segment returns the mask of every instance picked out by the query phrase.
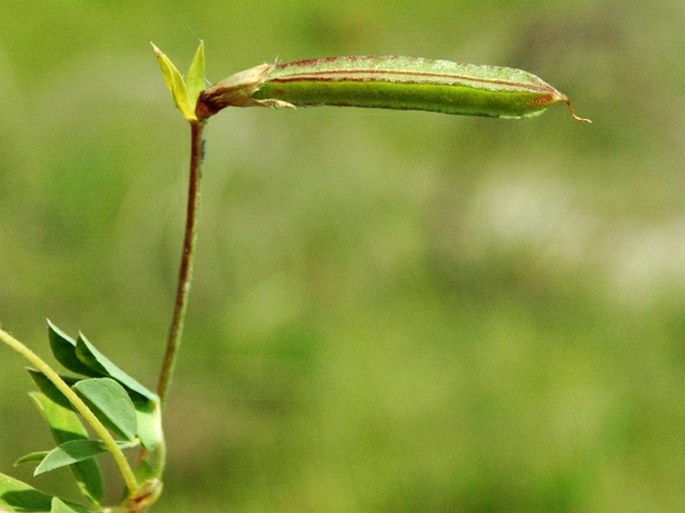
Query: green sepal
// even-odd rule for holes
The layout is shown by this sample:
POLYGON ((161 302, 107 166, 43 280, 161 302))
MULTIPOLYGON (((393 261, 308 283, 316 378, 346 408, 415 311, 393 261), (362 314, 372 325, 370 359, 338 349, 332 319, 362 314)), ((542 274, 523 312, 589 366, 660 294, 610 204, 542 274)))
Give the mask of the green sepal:
POLYGON ((187 89, 182 75, 178 69, 168 57, 157 47, 152 43, 150 43, 152 47, 163 75, 166 84, 171 94, 176 106, 181 112, 186 120, 191 121, 198 121, 194 111, 194 104, 189 104, 187 89))
POLYGON ((188 104, 192 109, 194 114, 195 106, 200 94, 205 89, 205 57, 204 42, 201 41, 195 53, 187 74, 185 79, 187 92, 187 100, 188 104))
POLYGON ((126 440, 132 441, 135 437, 137 430, 137 419, 134 405, 125 389, 116 381, 110 378, 93 378, 79 381, 72 387, 87 404, 91 410, 106 427, 126 440))
MULTIPOLYGON (((39 475, 60 468, 91 460, 98 455, 107 452, 108 450, 104 443, 96 440, 72 440, 59 445, 47 454, 36 468, 34 472, 34 476, 39 475)), ((121 449, 125 449, 134 447, 138 444, 131 442, 116 442, 121 449)))
MULTIPOLYGON (((71 405, 67 402, 67 408, 51 399, 49 395, 36 392, 31 392, 30 396, 39 411, 49 425, 53 438, 58 445, 68 442, 88 440, 88 434, 79 417, 70 409, 71 405)), ((94 504, 99 504, 104 494, 104 487, 101 472, 99 466, 95 460, 88 460, 72 464, 71 469, 81 492, 88 501, 94 504)), ((65 401, 67 400, 60 392, 56 391, 65 401)))

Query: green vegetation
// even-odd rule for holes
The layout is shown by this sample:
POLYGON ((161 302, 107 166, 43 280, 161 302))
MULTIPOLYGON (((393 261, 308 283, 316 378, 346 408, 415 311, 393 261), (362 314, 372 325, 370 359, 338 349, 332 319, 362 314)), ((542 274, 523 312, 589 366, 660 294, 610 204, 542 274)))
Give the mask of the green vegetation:
MULTIPOLYGON (((159 511, 262 511, 682 511, 683 368, 682 193, 680 77, 676 2, 660 4, 658 9, 626 3, 587 2, 570 10, 553 2, 537 12, 515 2, 495 5, 440 1, 427 7, 400 2, 392 13, 387 5, 362 2, 329 6, 314 2, 258 7, 228 2, 213 6, 164 2, 106 7, 64 3, 3 7, 0 19, 0 90, 5 101, 0 162, 0 314, 5 328, 45 355, 43 317, 57 320, 65 330, 96 334, 97 346, 149 387, 161 354, 176 273, 186 176, 185 128, 169 106, 145 43, 151 39, 175 57, 195 43, 187 24, 211 45, 210 80, 270 59, 358 53, 398 53, 516 66, 539 74, 573 97, 579 112, 594 118, 592 127, 569 123, 562 108, 534 120, 514 123, 414 113, 322 109, 275 113, 257 110, 227 112, 210 129, 196 278, 186 324, 185 349, 168 405, 169 467, 159 511)), ((1 357, 0 469, 50 438, 22 395, 32 385, 13 358, 1 357)))

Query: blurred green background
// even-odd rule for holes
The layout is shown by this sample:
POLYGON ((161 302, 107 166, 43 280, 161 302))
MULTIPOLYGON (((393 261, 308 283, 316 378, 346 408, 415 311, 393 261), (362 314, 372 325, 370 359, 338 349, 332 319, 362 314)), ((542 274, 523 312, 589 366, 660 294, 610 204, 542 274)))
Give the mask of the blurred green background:
MULTIPOLYGON (((575 124, 561 105, 530 121, 503 121, 422 113, 327 108, 291 111, 249 109, 224 112, 209 122, 198 259, 182 352, 165 419, 170 452, 165 494, 155 511, 243 512, 681 512, 685 510, 685 106, 681 98, 685 85, 685 5, 681 0, 540 2, 515 1, 295 0, 281 2, 57 1, 2 3, 0 12, 0 323, 46 357, 46 316, 70 333, 82 332, 142 382, 154 386, 169 321, 182 233, 189 131, 169 97, 147 41, 152 40, 185 69, 200 37, 207 44, 207 76, 210 82, 263 62, 345 54, 403 54, 518 67, 537 74, 573 98, 578 115, 593 118, 594 125, 575 124)), ((49 435, 24 393, 33 387, 19 358, 4 348, 0 352, 0 470, 53 490, 56 486, 11 465, 22 453, 50 446, 49 435)))

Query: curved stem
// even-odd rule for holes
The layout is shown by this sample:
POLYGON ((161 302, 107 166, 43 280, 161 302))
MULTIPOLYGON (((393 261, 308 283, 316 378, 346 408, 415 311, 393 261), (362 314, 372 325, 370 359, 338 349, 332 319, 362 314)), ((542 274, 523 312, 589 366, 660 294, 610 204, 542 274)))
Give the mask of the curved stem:
POLYGON ((187 208, 185 230, 183 247, 173 314, 165 353, 157 387, 157 393, 163 403, 167 395, 174 370, 180 345, 191 283, 197 235, 197 223, 200 194, 201 168, 203 157, 203 144, 202 137, 205 121, 195 121, 190 123, 191 127, 191 146, 190 169, 187 208))
POLYGON ((0 329, 0 340, 27 360, 49 379, 55 386, 69 401, 74 408, 83 418, 105 445, 113 457, 119 469, 126 486, 130 493, 136 492, 138 488, 138 483, 134 473, 125 456, 108 430, 97 418, 85 403, 51 367, 31 350, 4 330, 0 329))

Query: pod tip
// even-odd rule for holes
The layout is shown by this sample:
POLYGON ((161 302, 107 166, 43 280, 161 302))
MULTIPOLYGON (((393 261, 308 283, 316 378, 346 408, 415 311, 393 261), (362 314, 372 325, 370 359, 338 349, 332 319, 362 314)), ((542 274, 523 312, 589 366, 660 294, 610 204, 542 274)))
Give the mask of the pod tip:
POLYGON ((576 121, 586 123, 592 123, 592 120, 588 118, 584 118, 579 116, 576 114, 574 109, 570 100, 567 96, 564 100, 568 107, 571 117, 576 121))

